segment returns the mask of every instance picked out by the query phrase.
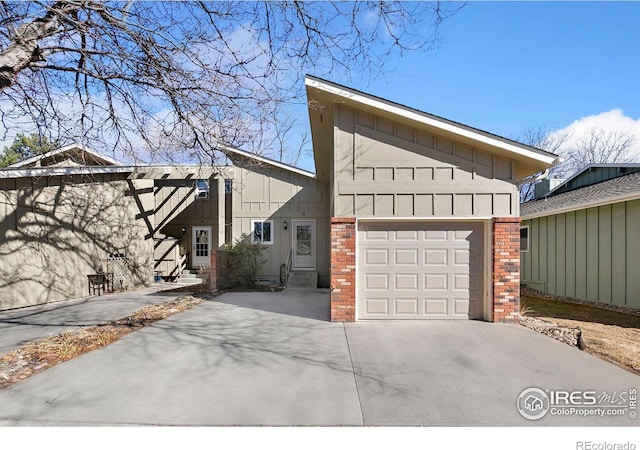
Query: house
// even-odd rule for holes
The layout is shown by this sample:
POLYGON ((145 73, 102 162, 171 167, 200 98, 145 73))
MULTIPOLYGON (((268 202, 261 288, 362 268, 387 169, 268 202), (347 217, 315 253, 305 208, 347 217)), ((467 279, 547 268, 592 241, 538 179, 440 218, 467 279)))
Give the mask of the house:
POLYGON ((580 299, 612 305, 640 308, 640 191, 640 164, 594 164, 586 167, 548 191, 545 186, 540 190, 536 199, 521 205, 522 224, 521 231, 521 268, 523 284, 549 294, 580 299))
POLYGON ((136 282, 151 281, 154 271, 167 279, 181 278, 182 270, 208 266, 212 284, 217 284, 224 261, 223 245, 248 235, 252 242, 265 245, 265 264, 258 279, 277 283, 282 277, 331 288, 331 319, 336 322, 363 319, 475 319, 491 321, 514 321, 518 316, 519 292, 519 205, 516 182, 553 165, 556 155, 315 77, 307 77, 306 84, 316 172, 312 173, 224 145, 217 146, 231 161, 227 166, 205 167, 104 165, 99 159, 81 166, 13 168, 1 171, 5 204, 3 235, 10 236, 15 248, 26 245, 28 224, 46 225, 53 236, 64 224, 65 236, 41 240, 59 266, 70 266, 66 273, 46 278, 45 271, 22 273, 16 262, 37 259, 37 250, 7 264, 0 255, 0 269, 14 277, 13 286, 22 286, 20 298, 7 300, 16 288, 0 286, 0 300, 3 308, 52 301, 52 291, 80 293, 84 277, 104 261, 124 259, 136 282), (57 206, 62 201, 80 206, 94 199, 67 200, 67 195, 99 191, 108 188, 113 191, 112 211, 101 205, 82 223, 57 206), (37 277, 38 296, 31 287, 37 277))

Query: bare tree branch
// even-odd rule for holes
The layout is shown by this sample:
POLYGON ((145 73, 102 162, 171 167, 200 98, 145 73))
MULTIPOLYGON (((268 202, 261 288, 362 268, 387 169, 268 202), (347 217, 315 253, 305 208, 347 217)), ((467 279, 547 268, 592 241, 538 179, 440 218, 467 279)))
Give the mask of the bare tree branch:
MULTIPOLYGON (((259 152, 276 150, 286 160, 285 141, 272 138, 286 105, 301 102, 303 76, 308 72, 320 76, 353 75, 362 79, 379 73, 406 51, 426 51, 437 43, 439 24, 459 9, 456 4, 433 2, 305 2, 301 1, 257 2, 118 2, 85 0, 0 2, 0 118, 6 136, 8 126, 26 133, 36 132, 61 145, 73 142, 125 154, 134 160, 160 158, 168 160, 195 159, 208 162, 216 159, 216 143, 221 140, 235 146, 248 146, 259 152)), ((295 144, 292 148, 293 158, 299 150, 295 144)))

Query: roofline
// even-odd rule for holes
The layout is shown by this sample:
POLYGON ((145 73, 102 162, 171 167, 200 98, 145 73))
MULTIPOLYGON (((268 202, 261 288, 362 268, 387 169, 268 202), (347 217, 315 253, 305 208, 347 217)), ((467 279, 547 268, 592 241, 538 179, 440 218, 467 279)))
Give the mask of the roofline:
POLYGON ((142 172, 154 169, 164 169, 168 168, 175 169, 182 169, 180 168, 193 169, 206 167, 218 172, 224 172, 225 166, 205 166, 189 164, 185 165, 166 165, 123 166, 125 165, 113 166, 86 166, 64 167, 46 167, 24 168, 10 168, 0 169, 0 178, 10 179, 19 178, 50 176, 84 175, 95 174, 120 173, 131 173, 142 172))
POLYGON ((497 135, 403 105, 313 76, 307 75, 305 79, 305 86, 316 88, 337 96, 343 97, 368 106, 402 116, 426 125, 466 137, 492 146, 501 148, 550 165, 557 159, 558 155, 517 142, 497 135))
POLYGON ((316 174, 307 171, 288 164, 265 157, 257 155, 253 153, 239 149, 223 143, 218 143, 217 149, 225 154, 230 153, 246 158, 254 160, 292 172, 311 178, 316 179, 316 174))
MULTIPOLYGON (((629 163, 625 164, 621 163, 593 163, 586 166, 563 181, 563 182, 546 193, 544 197, 548 197, 554 192, 567 184, 571 181, 579 176, 591 168, 624 167, 640 167, 640 163, 629 163)), ((619 176, 627 175, 628 174, 623 174, 619 176)), ((580 187, 586 187, 585 185, 580 187)))
POLYGON ((53 156, 66 151, 74 149, 78 149, 90 154, 98 158, 105 160, 113 165, 118 166, 122 166, 123 164, 116 160, 107 156, 98 153, 84 146, 77 144, 71 144, 66 146, 46 152, 42 154, 34 156, 25 160, 10 165, 6 168, 19 168, 45 158, 53 156))
MULTIPOLYGON (((584 209, 602 206, 612 204, 640 199, 640 192, 634 192, 620 195, 606 199, 595 200, 588 202, 576 205, 562 207, 554 210, 550 210, 542 212, 530 214, 530 215, 521 214, 521 220, 526 220, 560 214, 576 211, 584 209)), ((543 199, 538 201, 544 201, 543 199)))
POLYGON ((9 167, 4 170, 0 170, 0 178, 24 178, 42 176, 61 176, 70 175, 91 174, 114 173, 123 173, 132 172, 141 166, 89 166, 67 167, 48 167, 26 168, 11 168, 9 167))

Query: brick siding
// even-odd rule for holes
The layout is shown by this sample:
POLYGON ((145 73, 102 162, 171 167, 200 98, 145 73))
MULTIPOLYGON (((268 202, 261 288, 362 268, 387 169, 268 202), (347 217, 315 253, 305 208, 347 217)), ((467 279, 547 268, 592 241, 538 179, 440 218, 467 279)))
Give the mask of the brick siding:
POLYGON ((355 218, 342 218, 332 217, 331 222, 331 259, 330 263, 331 277, 331 322, 355 322, 356 298, 355 290, 356 268, 355 264, 356 254, 356 233, 355 218))
POLYGON ((516 322, 519 318, 520 276, 520 218, 493 218, 493 322, 516 322))

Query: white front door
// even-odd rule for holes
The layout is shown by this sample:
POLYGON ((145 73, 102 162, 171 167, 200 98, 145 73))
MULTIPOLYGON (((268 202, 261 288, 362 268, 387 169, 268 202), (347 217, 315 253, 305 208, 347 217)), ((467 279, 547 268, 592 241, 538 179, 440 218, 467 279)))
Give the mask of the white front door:
POLYGON ((195 268, 205 266, 210 266, 210 256, 211 246, 212 228, 209 226, 194 226, 192 229, 192 267, 195 268))
POLYGON ((311 220, 294 220, 292 223, 293 230, 292 234, 293 238, 293 247, 292 263, 293 269, 315 269, 316 265, 315 250, 316 245, 315 226, 315 221, 311 220))

